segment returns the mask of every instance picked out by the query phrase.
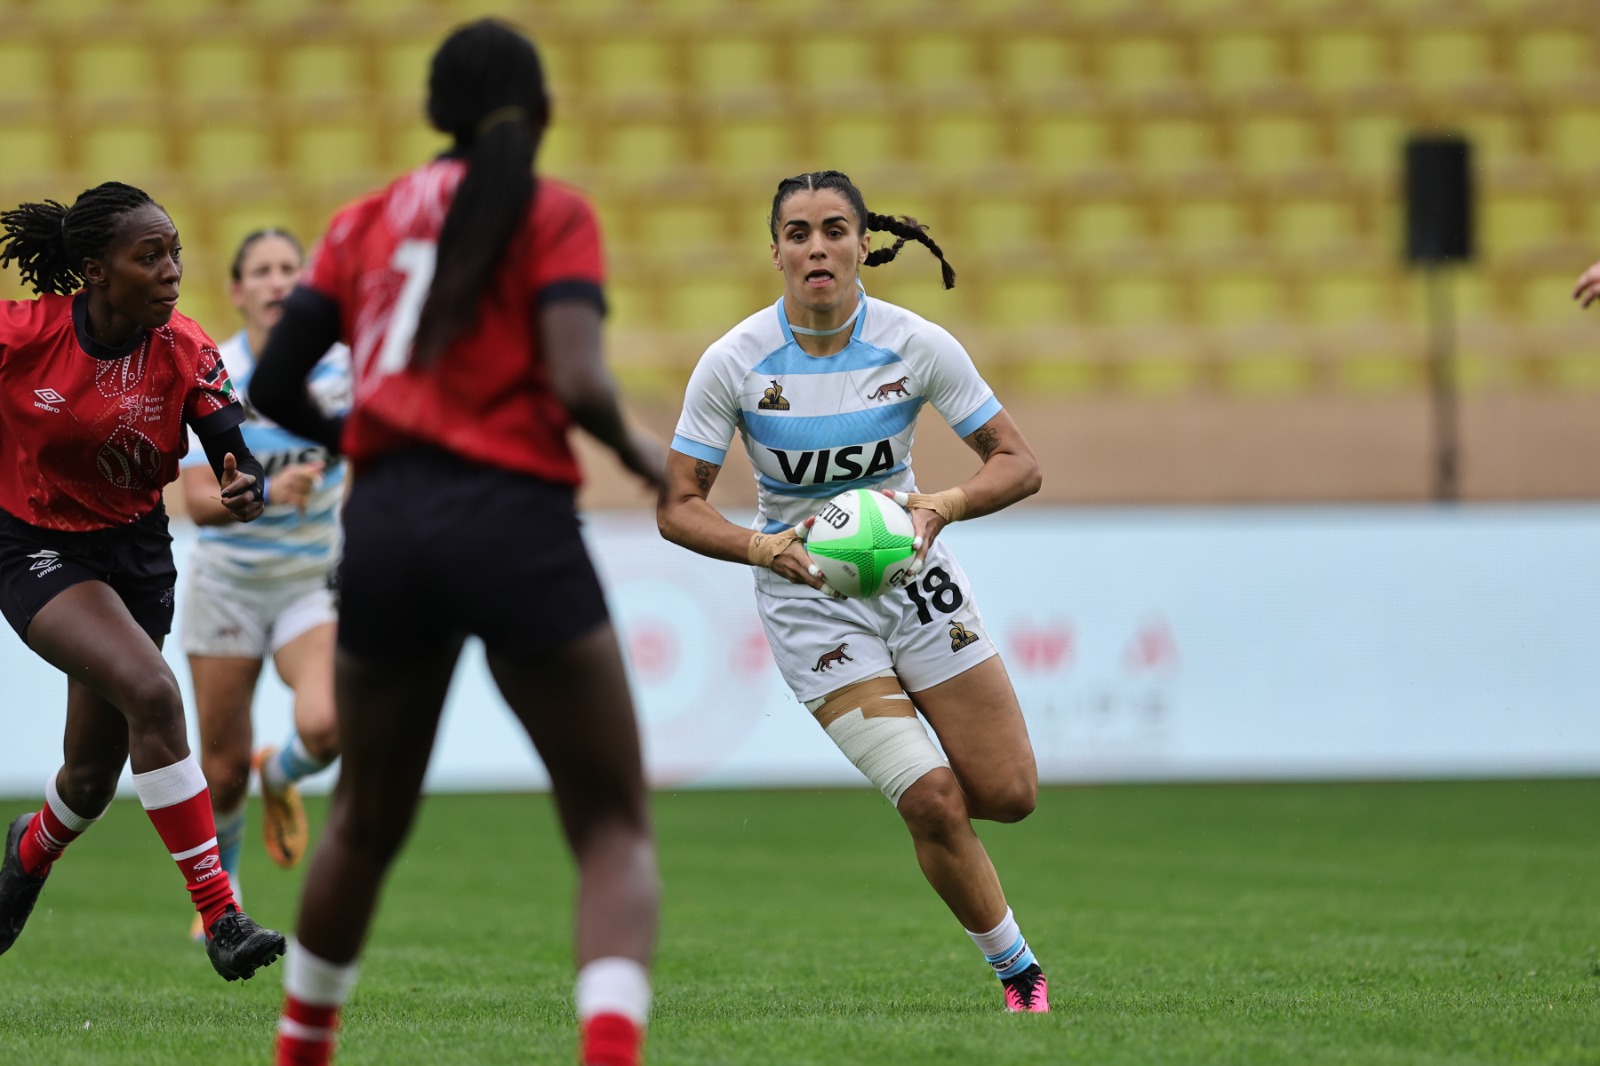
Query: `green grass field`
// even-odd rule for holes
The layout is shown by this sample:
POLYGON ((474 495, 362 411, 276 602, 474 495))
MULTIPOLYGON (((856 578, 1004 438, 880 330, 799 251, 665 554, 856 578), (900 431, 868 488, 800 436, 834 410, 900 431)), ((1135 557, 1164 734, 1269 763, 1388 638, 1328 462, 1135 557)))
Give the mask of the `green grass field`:
MULTIPOLYGON (((876 792, 666 793, 656 799, 666 896, 649 1061, 663 1064, 1268 1063, 1437 1064, 1600 1063, 1600 780, 1526 782, 1046 789, 1030 821, 983 830, 1016 912, 1052 980, 1053 1015, 1008 1017, 981 957, 921 880, 898 821, 876 792)), ((545 796, 441 796, 430 800, 389 890, 345 1024, 340 1063, 572 1063, 568 920, 570 872, 545 796)), ((138 808, 121 802, 57 869, 24 936, 0 964, 0 1063, 266 1063, 281 991, 281 966, 245 984, 225 985, 185 937, 189 917, 180 881, 138 808)), ((299 876, 274 870, 251 838, 244 880, 249 909, 264 922, 290 929, 299 876)))

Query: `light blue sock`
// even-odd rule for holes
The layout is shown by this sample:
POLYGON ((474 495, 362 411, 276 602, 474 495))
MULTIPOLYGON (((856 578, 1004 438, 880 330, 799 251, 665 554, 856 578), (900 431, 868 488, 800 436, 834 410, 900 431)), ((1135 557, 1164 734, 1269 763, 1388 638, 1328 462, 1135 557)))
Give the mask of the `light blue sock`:
POLYGON ((309 752, 297 733, 292 732, 290 736, 281 746, 275 757, 267 763, 264 769, 268 777, 268 783, 275 791, 326 768, 330 763, 317 760, 309 752))
POLYGON ((214 816, 216 833, 221 863, 234 887, 236 899, 239 894, 239 864, 246 824, 246 810, 243 804, 233 812, 216 812, 214 816))

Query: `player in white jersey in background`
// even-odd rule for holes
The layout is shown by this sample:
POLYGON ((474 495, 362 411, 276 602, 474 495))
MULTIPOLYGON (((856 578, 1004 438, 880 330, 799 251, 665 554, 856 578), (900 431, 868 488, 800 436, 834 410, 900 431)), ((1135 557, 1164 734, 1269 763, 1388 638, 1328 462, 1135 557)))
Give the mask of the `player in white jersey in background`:
POLYGON ((844 753, 895 805, 910 831, 921 870, 1000 977, 1008 1010, 1047 1012, 1048 985, 1008 906, 996 872, 970 822, 974 817, 1010 823, 1026 817, 1036 805, 1037 769, 1017 697, 983 624, 964 571, 937 536, 948 522, 991 514, 1037 491, 1042 481, 1037 459, 962 347, 948 332, 905 309, 864 295, 858 268, 891 261, 908 239, 919 242, 940 259, 947 289, 955 278, 941 251, 914 220, 869 214, 859 191, 842 172, 825 170, 781 181, 769 217, 773 263, 784 275, 784 297, 738 325, 705 352, 691 377, 667 465, 668 490, 657 518, 664 537, 704 555, 754 566, 758 609, 778 667, 793 690, 844 753), (920 540, 919 571, 903 588, 866 601, 830 596, 800 542, 805 523, 825 500, 849 488, 883 488, 909 509, 920 540), (928 402, 983 460, 977 472, 960 486, 927 496, 916 491, 910 456, 916 416, 928 402), (754 531, 732 524, 707 499, 736 430, 756 470, 759 508, 754 531), (886 231, 898 239, 892 247, 870 251, 868 230, 886 231), (942 755, 916 716, 919 711, 940 739, 942 755))
MULTIPOLYGON (((221 858, 238 892, 238 867, 245 827, 245 802, 251 768, 257 770, 263 797, 263 839, 271 859, 285 869, 298 864, 306 849, 309 829, 295 782, 328 766, 339 752, 332 686, 336 612, 330 577, 339 550, 338 513, 344 492, 345 467, 320 446, 285 431, 249 408, 248 390, 256 359, 304 265, 302 248, 291 234, 271 229, 250 233, 239 246, 232 267, 231 297, 246 326, 219 346, 225 366, 248 410, 242 433, 267 472, 267 511, 251 526, 235 522, 220 502, 202 452, 191 447, 180 477, 190 513, 201 531, 189 566, 181 635, 191 670, 199 725, 201 766, 211 790, 221 858), (251 710, 257 681, 268 656, 293 694, 293 727, 289 738, 253 752, 251 710)), ((329 412, 349 407, 349 353, 341 344, 325 355, 309 382, 314 394, 329 412)))

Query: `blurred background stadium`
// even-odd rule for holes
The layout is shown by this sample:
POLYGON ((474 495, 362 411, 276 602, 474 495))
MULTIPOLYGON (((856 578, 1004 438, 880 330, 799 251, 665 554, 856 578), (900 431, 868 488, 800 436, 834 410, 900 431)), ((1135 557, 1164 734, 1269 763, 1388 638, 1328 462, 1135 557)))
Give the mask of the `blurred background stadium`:
MULTIPOLYGON (((1575 277, 1600 251, 1600 21, 1587 0, 878 0, 871 3, 799 3, 758 0, 580 0, 502 5, 435 0, 0 0, 0 202, 72 195, 108 177, 145 185, 176 217, 189 255, 183 309, 220 337, 236 328, 225 294, 227 256, 244 231, 274 223, 314 237, 335 207, 442 146, 420 115, 427 59, 449 25, 487 12, 513 18, 540 41, 557 101, 540 166, 591 193, 606 226, 612 265, 610 359, 642 418, 669 430, 688 370, 710 339, 776 295, 763 218, 778 177, 833 166, 856 177, 873 209, 928 222, 961 274, 950 294, 919 256, 867 274, 870 291, 928 314, 960 335, 1048 461, 1047 501, 1413 500, 1430 494, 1424 286, 1401 262, 1400 146, 1409 133, 1459 131, 1474 142, 1479 256, 1454 276, 1463 403, 1463 493, 1470 500, 1591 496, 1600 491, 1600 333, 1567 298, 1575 277)), ((595 505, 634 500, 596 463, 595 505)), ((966 458, 924 433, 927 465, 966 458)), ((0 295, 20 295, 8 271, 0 295)))

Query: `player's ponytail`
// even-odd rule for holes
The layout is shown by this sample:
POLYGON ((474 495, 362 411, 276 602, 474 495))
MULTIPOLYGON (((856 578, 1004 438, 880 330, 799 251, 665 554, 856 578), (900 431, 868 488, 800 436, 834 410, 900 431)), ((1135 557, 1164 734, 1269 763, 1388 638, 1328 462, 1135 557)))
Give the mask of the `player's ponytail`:
POLYGON ((0 268, 16 261, 22 280, 37 294, 71 295, 84 285, 83 262, 88 259, 101 257, 115 236, 122 215, 154 201, 140 189, 117 182, 107 182, 81 193, 70 208, 54 200, 24 203, 0 214, 0 268))
POLYGON ((927 228, 908 216, 879 215, 868 212, 861 192, 844 173, 834 170, 806 173, 780 181, 769 215, 769 232, 776 243, 780 212, 783 203, 788 197, 802 190, 826 189, 838 192, 847 199, 863 231, 877 231, 888 232, 897 238, 893 245, 870 252, 864 262, 865 266, 873 267, 892 261, 908 240, 922 244, 939 260, 944 288, 953 288, 956 275, 940 247, 927 235, 927 228))
POLYGON ((540 61, 531 41, 507 25, 495 20, 482 20, 457 29, 434 55, 430 74, 428 112, 432 125, 455 138, 455 150, 465 156, 468 166, 441 228, 433 279, 419 319, 411 360, 413 365, 430 366, 459 335, 475 325, 478 302, 515 235, 521 231, 524 214, 534 193, 533 160, 549 116, 540 61))

